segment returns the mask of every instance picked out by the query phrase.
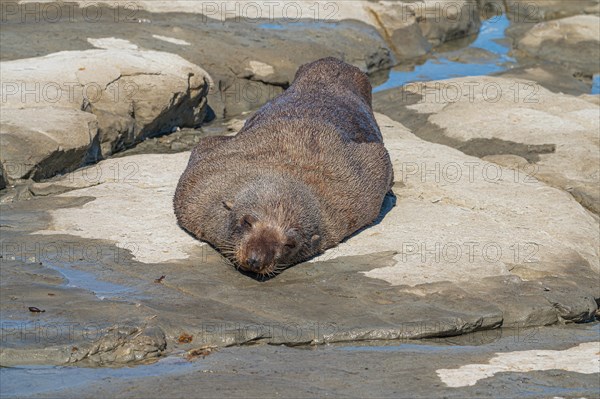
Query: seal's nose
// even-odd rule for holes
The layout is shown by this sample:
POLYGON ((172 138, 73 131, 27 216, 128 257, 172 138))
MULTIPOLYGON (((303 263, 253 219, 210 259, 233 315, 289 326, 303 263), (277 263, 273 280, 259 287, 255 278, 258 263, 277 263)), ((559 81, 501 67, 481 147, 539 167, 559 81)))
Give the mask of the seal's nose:
POLYGON ((260 262, 258 258, 254 255, 251 255, 246 261, 249 267, 255 271, 259 271, 258 270, 260 266, 260 262))

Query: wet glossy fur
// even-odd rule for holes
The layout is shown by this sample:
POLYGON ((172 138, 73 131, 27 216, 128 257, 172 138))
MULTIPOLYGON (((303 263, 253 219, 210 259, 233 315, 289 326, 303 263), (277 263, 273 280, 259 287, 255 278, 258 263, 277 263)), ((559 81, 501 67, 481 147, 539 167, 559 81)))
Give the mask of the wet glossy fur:
POLYGON ((235 137, 212 137, 203 139, 193 151, 186 170, 179 181, 174 200, 175 212, 181 226, 199 238, 212 244, 237 266, 263 274, 274 273, 289 265, 301 262, 334 246, 357 230, 373 222, 378 215, 384 198, 392 183, 392 166, 371 108, 371 86, 366 76, 359 69, 333 58, 327 58, 302 66, 297 72, 294 82, 286 92, 261 108, 235 137))

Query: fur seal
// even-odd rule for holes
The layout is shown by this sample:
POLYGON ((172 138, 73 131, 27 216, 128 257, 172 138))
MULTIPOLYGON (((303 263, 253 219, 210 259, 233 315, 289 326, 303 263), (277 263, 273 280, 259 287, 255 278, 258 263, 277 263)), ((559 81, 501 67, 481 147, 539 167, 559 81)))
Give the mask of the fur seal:
POLYGON ((300 67, 291 86, 281 95, 265 105, 250 118, 236 136, 204 137, 192 151, 187 168, 179 180, 174 199, 174 209, 180 226, 199 239, 208 242, 237 267, 261 275, 273 275, 287 267, 302 262, 340 243, 343 239, 377 219, 385 196, 393 184, 392 164, 371 108, 371 86, 366 75, 357 68, 334 58, 325 58, 300 67))

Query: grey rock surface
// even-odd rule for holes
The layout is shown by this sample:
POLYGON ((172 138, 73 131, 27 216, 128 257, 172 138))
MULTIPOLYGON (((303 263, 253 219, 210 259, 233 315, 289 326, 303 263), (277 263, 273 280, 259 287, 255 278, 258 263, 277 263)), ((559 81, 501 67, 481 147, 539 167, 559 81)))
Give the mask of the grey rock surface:
POLYGON ((537 22, 562 18, 580 14, 600 14, 600 1, 596 0, 572 0, 568 1, 556 0, 506 0, 506 5, 509 17, 516 22, 533 23, 537 22))
POLYGON ((411 84, 401 88, 379 93, 375 96, 375 109, 408 126, 420 137, 456 148, 468 154, 487 159, 526 174, 530 180, 540 180, 572 194, 583 206, 596 214, 600 213, 600 157, 598 137, 600 114, 599 105, 565 94, 553 93, 532 81, 494 77, 471 77, 411 84))
POLYGON ((508 32, 514 39, 518 57, 520 51, 527 56, 558 64, 567 68, 576 76, 583 76, 589 78, 594 74, 600 73, 600 15, 578 15, 570 17, 538 23, 534 25, 528 23, 524 29, 522 25, 508 32))
MULTIPOLYGON (((406 36, 402 37, 406 30, 436 45, 446 41, 476 33, 480 25, 479 10, 480 2, 476 0, 422 0, 362 1, 364 0, 317 2, 306 0, 300 0, 288 5, 266 1, 257 1, 247 4, 229 0, 218 2, 200 0, 195 2, 176 0, 142 0, 133 4, 134 11, 144 10, 153 13, 174 13, 201 14, 205 18, 210 18, 220 22, 231 21, 256 21, 260 20, 299 21, 311 21, 322 22, 351 20, 362 21, 378 29, 391 46, 400 49, 406 45, 406 36)), ((74 1, 84 7, 88 4, 84 1, 74 1)), ((428 51, 428 46, 422 43, 421 50, 428 51)), ((37 2, 40 0, 24 0, 23 3, 37 2)), ((116 3, 111 5, 116 8, 116 3)))
POLYGON ((210 85, 210 78, 204 70, 176 55, 157 51, 143 51, 133 48, 110 48, 93 50, 60 52, 41 57, 7 61, 0 64, 3 97, 0 138, 3 149, 0 160, 9 180, 33 178, 37 180, 70 171, 85 164, 101 159, 141 141, 147 137, 166 133, 179 126, 197 127, 205 120, 206 98, 210 85))
POLYGON ((108 160, 64 177, 57 185, 74 190, 25 202, 1 205, 3 235, 1 308, 4 319, 15 329, 0 351, 1 365, 37 363, 64 364, 67 351, 104 342, 104 348, 139 347, 132 335, 114 335, 106 342, 104 332, 125 327, 145 332, 148 327, 165 334, 166 349, 156 340, 145 349, 116 356, 111 349, 99 358, 87 357, 81 362, 109 363, 148 357, 206 346, 220 347, 255 342, 292 345, 453 336, 502 326, 523 327, 593 320, 596 310, 598 267, 598 221, 566 193, 537 181, 526 181, 527 176, 475 158, 448 147, 421 140, 399 124, 381 115, 377 116, 394 163, 396 206, 389 197, 382 210, 383 219, 314 260, 291 268, 271 280, 258 281, 236 271, 213 250, 184 233, 176 224, 170 203, 177 180, 190 154, 140 155, 108 160), (76 326, 66 342, 46 339, 18 339, 23 328, 30 328, 33 322, 47 327, 57 323, 76 326), (46 312, 32 315, 26 306, 36 306, 46 312), (81 326, 92 326, 96 335, 84 334, 81 326), (504 177, 487 174, 491 168, 504 177))
POLYGON ((213 398, 228 397, 301 397, 420 398, 443 397, 460 399, 468 397, 538 398, 543 397, 595 397, 598 390, 598 359, 597 354, 599 327, 597 323, 524 329, 501 329, 462 336, 418 341, 401 340, 393 342, 379 342, 329 345, 317 347, 290 347, 263 345, 225 348, 188 361, 181 355, 172 355, 153 364, 115 369, 105 368, 51 368, 33 367, 0 369, 4 382, 3 392, 5 397, 60 398, 134 397, 213 398), (30 384, 31 374, 36 376, 36 384, 30 384))
POLYGON ((325 2, 299 1, 287 6, 270 2, 252 2, 252 6, 237 2, 142 1, 111 8, 107 5, 91 5, 84 2, 66 4, 43 2, 29 5, 41 15, 46 7, 59 7, 61 14, 70 16, 53 22, 41 17, 34 21, 23 19, 20 12, 6 12, 7 23, 0 35, 3 45, 2 60, 30 57, 46 54, 50 51, 89 49, 88 39, 111 37, 127 40, 141 48, 175 53, 207 70, 216 83, 209 96, 210 116, 233 117, 257 108, 281 92, 290 84, 299 65, 327 56, 338 57, 372 75, 385 70, 397 63, 425 55, 436 45, 454 39, 475 34, 480 28, 479 3, 474 0, 422 1, 354 1, 325 2), (92 7, 98 17, 91 22, 85 7, 92 7))
MULTIPOLYGON (((322 20, 308 19, 295 20, 259 19, 248 17, 233 18, 223 21, 216 19, 219 15, 205 16, 197 13, 203 9, 198 2, 147 2, 152 10, 161 3, 170 8, 164 12, 149 12, 142 8, 142 3, 133 3, 133 11, 124 5, 114 8, 104 5, 85 5, 50 3, 55 7, 60 6, 61 15, 72 17, 51 21, 40 17, 36 22, 30 19, 23 22, 20 13, 6 13, 7 24, 0 33, 3 49, 0 59, 4 61, 37 56, 64 50, 82 50, 105 44, 173 53, 196 65, 202 66, 213 78, 214 84, 208 95, 210 110, 208 117, 231 117, 256 109, 282 91, 290 84, 299 65, 328 56, 338 57, 370 74, 387 69, 396 62, 394 55, 375 27, 360 19, 340 20, 325 18, 329 13, 321 8, 322 20), (88 15, 90 6, 100 16, 92 22, 88 15)), ((45 10, 43 3, 34 8, 40 14, 45 10)))
POLYGON ((553 92, 573 95, 578 96, 584 93, 589 93, 591 89, 590 84, 574 77, 572 73, 566 68, 559 65, 540 62, 532 62, 525 65, 516 67, 497 74, 499 76, 516 80, 525 80, 532 81, 553 92))
POLYGON ((68 171, 80 166, 97 151, 98 127, 97 118, 92 114, 74 109, 47 107, 15 108, 3 108, 0 118, 0 144, 2 148, 0 162, 9 182, 24 178, 40 179, 50 177, 57 173, 68 171))

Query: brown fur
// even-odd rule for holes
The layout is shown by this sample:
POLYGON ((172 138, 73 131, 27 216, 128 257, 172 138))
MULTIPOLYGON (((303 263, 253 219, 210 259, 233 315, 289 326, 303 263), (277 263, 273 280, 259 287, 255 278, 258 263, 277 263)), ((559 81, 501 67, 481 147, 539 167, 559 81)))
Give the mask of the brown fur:
POLYGON ((203 139, 192 152, 187 169, 179 181, 174 200, 175 212, 181 226, 197 237, 212 244, 237 266, 262 274, 272 274, 287 266, 301 262, 334 246, 359 229, 372 223, 377 217, 386 193, 392 186, 392 166, 371 108, 371 86, 366 76, 359 69, 333 58, 326 58, 300 67, 293 83, 287 91, 261 108, 234 137, 212 137, 203 139))

